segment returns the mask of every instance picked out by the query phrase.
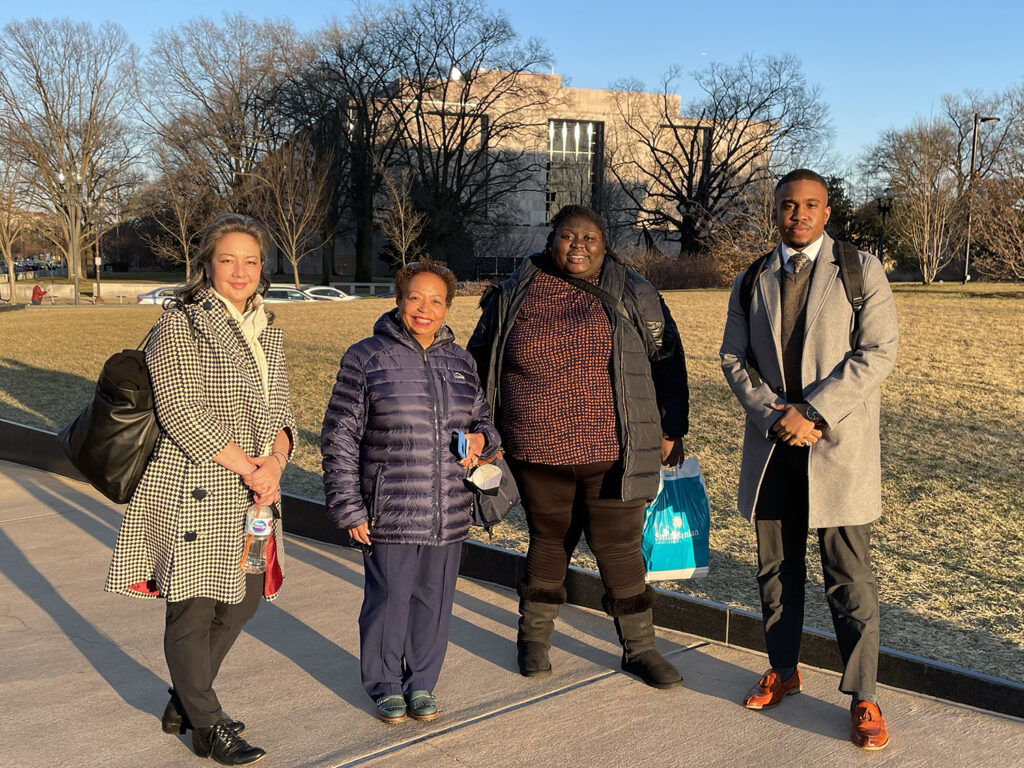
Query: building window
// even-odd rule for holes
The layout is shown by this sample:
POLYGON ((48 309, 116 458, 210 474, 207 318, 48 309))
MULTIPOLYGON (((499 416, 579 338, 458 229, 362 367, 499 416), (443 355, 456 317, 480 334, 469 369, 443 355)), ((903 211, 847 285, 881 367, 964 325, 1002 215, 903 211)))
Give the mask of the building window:
POLYGON ((601 179, 601 163, 603 151, 603 122, 555 119, 548 122, 548 158, 546 188, 546 216, 548 220, 563 206, 573 204, 593 206, 599 195, 601 179))

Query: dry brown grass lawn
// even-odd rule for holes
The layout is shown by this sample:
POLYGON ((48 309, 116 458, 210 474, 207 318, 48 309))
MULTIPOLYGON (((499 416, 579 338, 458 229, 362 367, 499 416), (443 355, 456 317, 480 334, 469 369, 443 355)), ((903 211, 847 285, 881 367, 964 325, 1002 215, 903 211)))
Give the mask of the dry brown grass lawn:
MULTIPOLYGON (((885 385, 882 416, 884 516, 875 529, 875 558, 883 604, 882 641, 887 646, 1024 682, 1024 604, 1019 586, 1024 572, 1024 446, 1024 293, 1019 286, 897 286, 902 348, 897 370, 885 385)), ((741 413, 723 381, 717 358, 727 299, 725 291, 686 291, 665 294, 686 344, 692 395, 692 429, 686 445, 699 457, 706 474, 713 513, 711 577, 668 587, 757 611, 753 529, 734 510, 740 449, 741 413)), ((158 314, 159 308, 106 306, 82 308, 44 308, 0 314, 0 417, 53 430, 68 421, 87 400, 102 362, 114 351, 137 344, 158 314)), ((278 325, 285 330, 293 406, 300 426, 300 451, 287 473, 286 489, 308 496, 321 497, 317 443, 320 424, 339 358, 349 344, 365 336, 390 301, 378 300, 275 306, 278 325)), ((822 629, 832 629, 822 591, 820 569, 811 565, 807 624, 822 629)), ((476 298, 457 298, 449 320, 462 344, 476 323, 476 298)), ((525 550, 521 512, 496 529, 495 544, 525 550)), ((589 552, 582 546, 577 562, 593 567, 589 552)))

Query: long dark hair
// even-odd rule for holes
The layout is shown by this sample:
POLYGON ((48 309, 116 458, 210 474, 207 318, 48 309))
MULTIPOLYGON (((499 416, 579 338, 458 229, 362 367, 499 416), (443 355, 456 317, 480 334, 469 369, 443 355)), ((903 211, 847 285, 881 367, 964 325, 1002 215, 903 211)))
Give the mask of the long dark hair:
POLYGON ((595 225, 599 230, 606 249, 605 257, 618 261, 617 255, 613 251, 608 241, 606 224, 602 216, 590 207, 582 205, 566 205, 561 208, 551 220, 551 229, 548 234, 543 254, 550 258, 555 237, 561 226, 571 218, 582 218, 595 225))
MULTIPOLYGON (((191 274, 188 280, 174 292, 174 298, 184 304, 196 303, 198 295, 211 284, 207 274, 207 268, 211 263, 217 245, 224 236, 234 233, 249 234, 258 244, 260 254, 261 272, 256 293, 263 297, 270 285, 270 281, 265 272, 265 268, 269 249, 269 237, 263 224, 251 216, 235 213, 225 213, 218 216, 209 223, 204 230, 199 248, 191 263, 191 274)), ((246 304, 246 311, 250 308, 252 297, 248 297, 246 304)))

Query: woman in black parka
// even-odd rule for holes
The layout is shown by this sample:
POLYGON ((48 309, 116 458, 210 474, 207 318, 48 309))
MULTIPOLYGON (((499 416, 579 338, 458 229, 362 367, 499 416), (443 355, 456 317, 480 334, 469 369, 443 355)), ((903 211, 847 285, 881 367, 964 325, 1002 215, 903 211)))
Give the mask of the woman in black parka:
POLYGON ((474 496, 466 482, 469 466, 495 455, 501 441, 489 415, 472 357, 455 343, 453 332, 443 323, 455 292, 454 275, 442 265, 419 261, 402 268, 396 277, 397 307, 378 319, 372 336, 350 347, 344 354, 324 419, 321 436, 327 512, 336 524, 364 547, 365 594, 359 620, 362 685, 376 704, 378 718, 393 724, 408 716, 424 720, 436 717, 438 710, 433 694, 445 653, 462 543, 468 533, 474 496), (457 434, 466 433, 467 457, 459 459, 457 434))
POLYGON ((603 605, 614 621, 623 647, 622 668, 657 688, 680 686, 680 673, 656 651, 652 611, 655 592, 646 585, 641 539, 645 509, 658 493, 661 464, 673 465, 682 460, 682 439, 688 429, 688 389, 683 351, 673 319, 656 289, 607 250, 604 221, 595 211, 582 206, 566 206, 554 217, 545 252, 528 257, 510 277, 481 298, 482 315, 468 347, 476 360, 526 512, 530 536, 525 579, 520 585, 520 617, 517 641, 519 670, 525 677, 550 675, 550 638, 559 606, 565 599, 564 578, 582 529, 596 558, 606 592, 603 605))

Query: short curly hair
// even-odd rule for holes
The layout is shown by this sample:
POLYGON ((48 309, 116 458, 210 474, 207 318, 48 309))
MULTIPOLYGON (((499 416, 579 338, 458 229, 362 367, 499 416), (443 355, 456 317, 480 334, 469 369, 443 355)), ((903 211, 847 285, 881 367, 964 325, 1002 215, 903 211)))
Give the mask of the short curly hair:
POLYGON ((454 274, 443 264, 430 260, 422 260, 414 262, 410 262, 400 269, 396 275, 395 282, 395 289, 396 299, 400 301, 405 295, 412 279, 417 275, 425 273, 434 274, 444 281, 446 288, 446 305, 450 307, 456 292, 456 280, 454 274))

